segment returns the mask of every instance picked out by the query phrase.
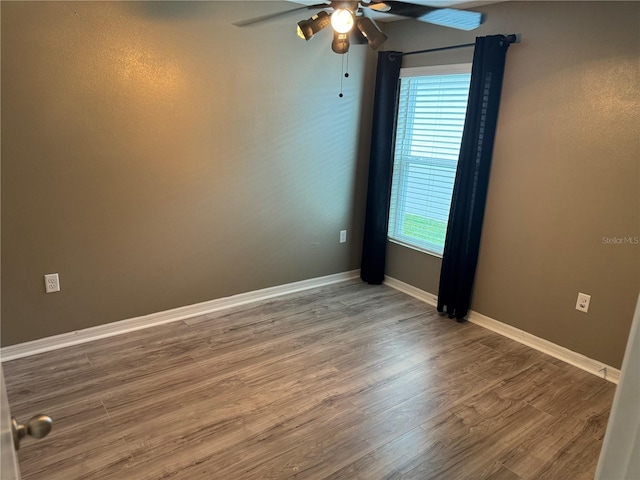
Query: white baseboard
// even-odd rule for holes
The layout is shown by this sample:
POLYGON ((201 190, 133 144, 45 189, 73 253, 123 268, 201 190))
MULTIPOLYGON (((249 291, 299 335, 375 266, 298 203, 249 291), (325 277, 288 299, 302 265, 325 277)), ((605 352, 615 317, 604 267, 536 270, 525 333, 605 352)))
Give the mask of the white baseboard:
MULTIPOLYGON (((231 296, 124 320, 5 347, 0 350, 0 362, 8 361, 62 348, 189 318, 309 289, 349 280, 359 277, 359 270, 346 272, 300 281, 231 296)), ((617 384, 620 377, 620 370, 514 327, 473 311, 469 312, 468 321, 516 341, 617 384)), ((414 297, 434 307, 437 305, 437 296, 391 277, 386 276, 384 283, 390 287, 414 297)))
POLYGON ((385 276, 384 284, 389 286, 397 290, 407 294, 424 302, 434 307, 438 306, 437 305, 437 295, 432 294, 406 283, 389 276, 385 276))
MULTIPOLYGON (((620 370, 593 359, 517 328, 486 316, 474 311, 469 311, 468 321, 544 353, 616 384, 620 381, 620 370)), ((437 306, 437 296, 391 277, 386 276, 384 283, 389 286, 425 302, 430 305, 437 306)))
POLYGON ((5 347, 0 350, 0 360, 4 362, 62 348, 151 327, 214 312, 221 310, 297 292, 341 282, 359 277, 359 269, 335 274, 281 285, 221 298, 160 312, 66 333, 5 347))

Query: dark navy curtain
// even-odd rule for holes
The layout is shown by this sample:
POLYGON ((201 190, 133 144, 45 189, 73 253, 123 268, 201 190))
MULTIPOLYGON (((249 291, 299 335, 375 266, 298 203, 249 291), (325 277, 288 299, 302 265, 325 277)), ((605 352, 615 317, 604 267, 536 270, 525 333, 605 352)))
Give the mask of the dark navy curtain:
POLYGON ((477 263, 498 114, 507 49, 510 43, 503 35, 476 37, 468 105, 459 158, 444 249, 440 278, 437 310, 463 322, 468 312, 477 263))
POLYGON ((361 268, 361 279, 371 284, 381 284, 384 279, 385 261, 393 160, 394 141, 400 67, 402 58, 399 52, 385 51, 378 54, 369 168, 368 187, 361 268))

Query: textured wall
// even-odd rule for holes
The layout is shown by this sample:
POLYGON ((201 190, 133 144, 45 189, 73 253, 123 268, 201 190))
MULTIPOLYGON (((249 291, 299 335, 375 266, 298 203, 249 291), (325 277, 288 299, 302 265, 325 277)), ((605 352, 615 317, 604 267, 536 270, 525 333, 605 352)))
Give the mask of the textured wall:
POLYGON ((374 58, 365 46, 353 47, 349 59, 350 77, 344 80, 344 98, 338 98, 343 58, 331 52, 328 30, 306 43, 295 35, 295 23, 308 13, 241 30, 230 22, 292 7, 282 2, 2 2, 2 344, 7 345, 253 290, 357 268, 359 264, 371 112, 363 97, 372 95, 374 58), (43 273, 59 272, 62 292, 44 295, 43 273), (348 243, 337 243, 340 229, 349 229, 348 243))
MULTIPOLYGON (((407 21, 389 26, 390 48, 404 51, 471 42, 477 34, 522 33, 522 43, 509 48, 478 269, 471 309, 615 367, 620 367, 640 284, 640 245, 634 242, 640 235, 640 36, 640 3, 634 2, 508 2, 478 8, 488 14, 488 22, 475 32, 461 33, 407 21), (588 315, 574 310, 578 291, 592 296, 588 315), (617 240, 631 237, 631 243, 617 240)), ((437 294, 440 260, 391 244, 387 274, 437 294)), ((472 48, 407 58, 407 66, 471 61, 472 48)))

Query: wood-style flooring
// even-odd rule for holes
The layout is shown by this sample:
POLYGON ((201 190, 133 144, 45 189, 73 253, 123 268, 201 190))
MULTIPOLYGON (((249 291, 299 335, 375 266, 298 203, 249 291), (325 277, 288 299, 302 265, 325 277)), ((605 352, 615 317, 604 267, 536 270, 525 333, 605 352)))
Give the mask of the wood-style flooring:
POLYGON ((37 442, 25 440, 19 455, 24 480, 267 479, 285 478, 314 479, 540 479, 569 480, 593 478, 614 392, 613 384, 470 323, 461 324, 436 314, 435 309, 392 288, 350 281, 4 363, 7 387, 13 415, 23 422, 36 413, 50 414, 56 423, 50 436, 37 442))

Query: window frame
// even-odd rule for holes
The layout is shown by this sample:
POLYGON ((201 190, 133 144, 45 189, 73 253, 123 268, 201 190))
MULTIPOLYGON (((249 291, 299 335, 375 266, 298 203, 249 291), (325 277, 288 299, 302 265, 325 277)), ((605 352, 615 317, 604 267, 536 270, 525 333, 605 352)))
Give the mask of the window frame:
MULTIPOLYGON (((406 160, 396 163, 396 155, 398 151, 397 141, 399 116, 399 108, 396 112, 394 139, 394 156, 392 176, 392 190, 389 223, 387 227, 387 241, 440 258, 444 255, 439 249, 439 245, 425 241, 421 244, 411 243, 415 240, 401 233, 404 216, 407 214, 406 203, 408 174, 405 172, 411 162, 406 160), (392 223, 395 219, 393 235, 391 231, 392 223), (396 205, 392 204, 395 197, 396 205), (397 205, 404 206, 402 210, 397 205)), ((400 82, 404 78, 445 75, 471 74, 472 63, 458 63, 441 65, 402 68, 400 72, 400 82)), ((441 166, 446 166, 445 162, 452 160, 430 159, 423 162, 428 165, 432 165, 442 162, 441 166)), ((419 159, 425 157, 414 157, 413 163, 420 163, 419 159)), ((456 159, 454 175, 454 182, 458 164, 456 159)), ((411 155, 403 154, 404 158, 409 159, 411 155)), ((414 115, 410 121, 414 121, 414 115)), ((414 127, 410 127, 412 133, 414 127)))

